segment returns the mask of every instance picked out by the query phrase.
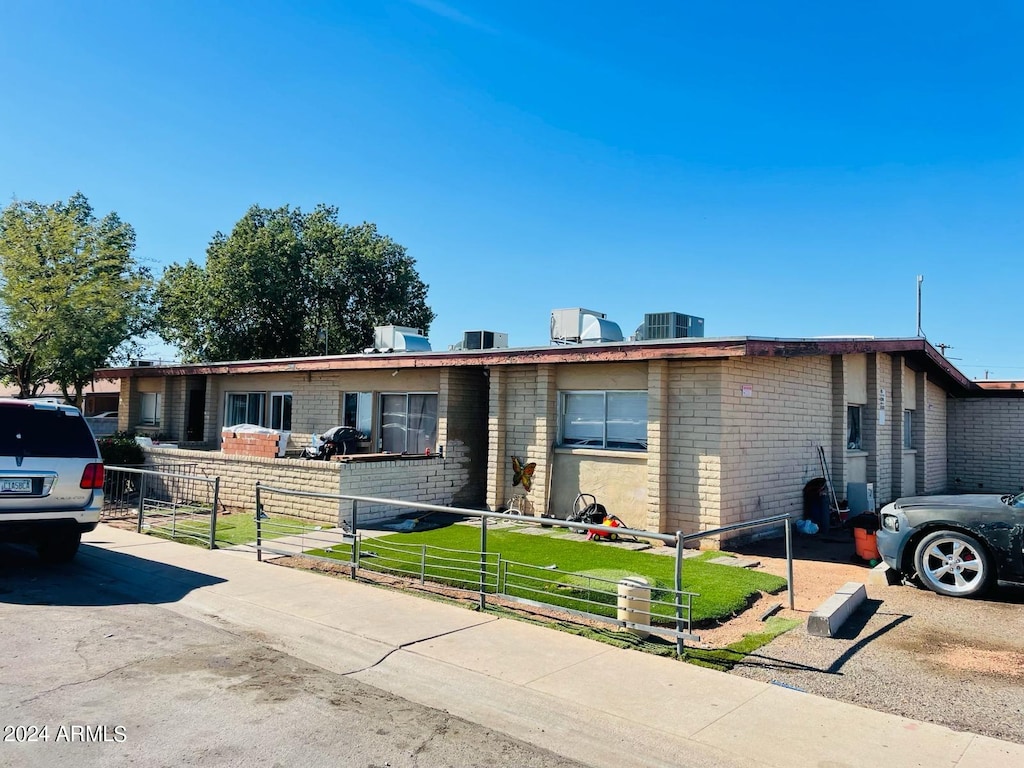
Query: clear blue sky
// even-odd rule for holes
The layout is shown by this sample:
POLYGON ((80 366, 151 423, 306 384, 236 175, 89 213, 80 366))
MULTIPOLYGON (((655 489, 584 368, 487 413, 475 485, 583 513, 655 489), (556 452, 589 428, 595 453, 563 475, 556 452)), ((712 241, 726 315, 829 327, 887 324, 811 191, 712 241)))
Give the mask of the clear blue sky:
POLYGON ((930 341, 952 345, 948 356, 970 377, 1024 378, 1020 291, 1024 281, 1024 6, 1017 2, 956 3, 674 2, 395 0, 287 4, 278 2, 52 2, 4 0, 0 4, 0 195, 49 202, 82 190, 100 214, 115 210, 138 230, 138 257, 155 268, 204 256, 213 232, 228 231, 249 206, 335 204, 346 222, 373 221, 415 257, 437 317, 430 336, 436 350, 458 341, 464 328, 506 331, 513 346, 547 344, 549 310, 579 305, 607 313, 629 335, 647 312, 677 311, 705 317, 708 336, 915 335, 917 274, 924 274, 923 328, 930 341))

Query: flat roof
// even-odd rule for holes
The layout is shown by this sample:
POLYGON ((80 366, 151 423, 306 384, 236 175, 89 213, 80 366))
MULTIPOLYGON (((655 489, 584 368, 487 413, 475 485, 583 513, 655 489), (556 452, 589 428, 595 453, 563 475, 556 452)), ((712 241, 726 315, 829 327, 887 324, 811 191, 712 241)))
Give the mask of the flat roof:
POLYGON ((509 366, 536 364, 602 363, 659 360, 720 359, 735 357, 793 357, 866 353, 904 354, 911 368, 926 371, 944 380, 948 389, 979 394, 1002 391, 993 386, 979 386, 997 382, 975 382, 969 379, 924 338, 869 338, 863 337, 821 338, 721 337, 595 343, 500 349, 375 353, 200 363, 110 368, 97 371, 97 377, 110 379, 200 375, 212 375, 417 368, 509 366))

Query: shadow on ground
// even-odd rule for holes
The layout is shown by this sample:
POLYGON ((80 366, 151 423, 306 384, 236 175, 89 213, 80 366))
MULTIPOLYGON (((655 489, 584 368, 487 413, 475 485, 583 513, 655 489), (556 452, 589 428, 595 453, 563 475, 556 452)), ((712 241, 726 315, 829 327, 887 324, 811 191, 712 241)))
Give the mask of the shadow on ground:
POLYGON ((71 606, 99 606, 141 604, 156 604, 176 602, 196 588, 222 583, 224 579, 135 557, 129 554, 83 544, 74 561, 63 565, 46 565, 39 560, 32 549, 16 545, 0 545, 0 604, 71 606))

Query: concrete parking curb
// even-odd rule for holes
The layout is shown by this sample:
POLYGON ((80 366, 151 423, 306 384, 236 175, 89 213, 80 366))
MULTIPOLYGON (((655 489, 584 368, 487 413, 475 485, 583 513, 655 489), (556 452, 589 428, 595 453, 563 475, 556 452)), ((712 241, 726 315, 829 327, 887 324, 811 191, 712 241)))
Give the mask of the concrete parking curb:
POLYGON ((843 624, 866 599, 866 585, 848 581, 808 617, 807 631, 810 635, 821 637, 833 637, 843 624))

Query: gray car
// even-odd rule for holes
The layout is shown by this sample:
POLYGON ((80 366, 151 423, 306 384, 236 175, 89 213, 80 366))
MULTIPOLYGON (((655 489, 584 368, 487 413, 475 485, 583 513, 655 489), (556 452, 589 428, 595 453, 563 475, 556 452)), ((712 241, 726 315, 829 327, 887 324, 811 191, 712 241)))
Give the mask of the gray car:
POLYGON ((908 576, 915 575, 923 585, 940 594, 961 597, 981 595, 998 580, 1024 583, 1024 493, 1016 495, 975 494, 926 496, 901 498, 881 509, 877 545, 883 560, 892 568, 908 576))
POLYGON ((26 542, 35 545, 41 558, 49 563, 71 561, 78 549, 82 533, 94 529, 98 523, 103 503, 104 468, 95 438, 78 409, 67 405, 0 398, 0 540, 26 542))

